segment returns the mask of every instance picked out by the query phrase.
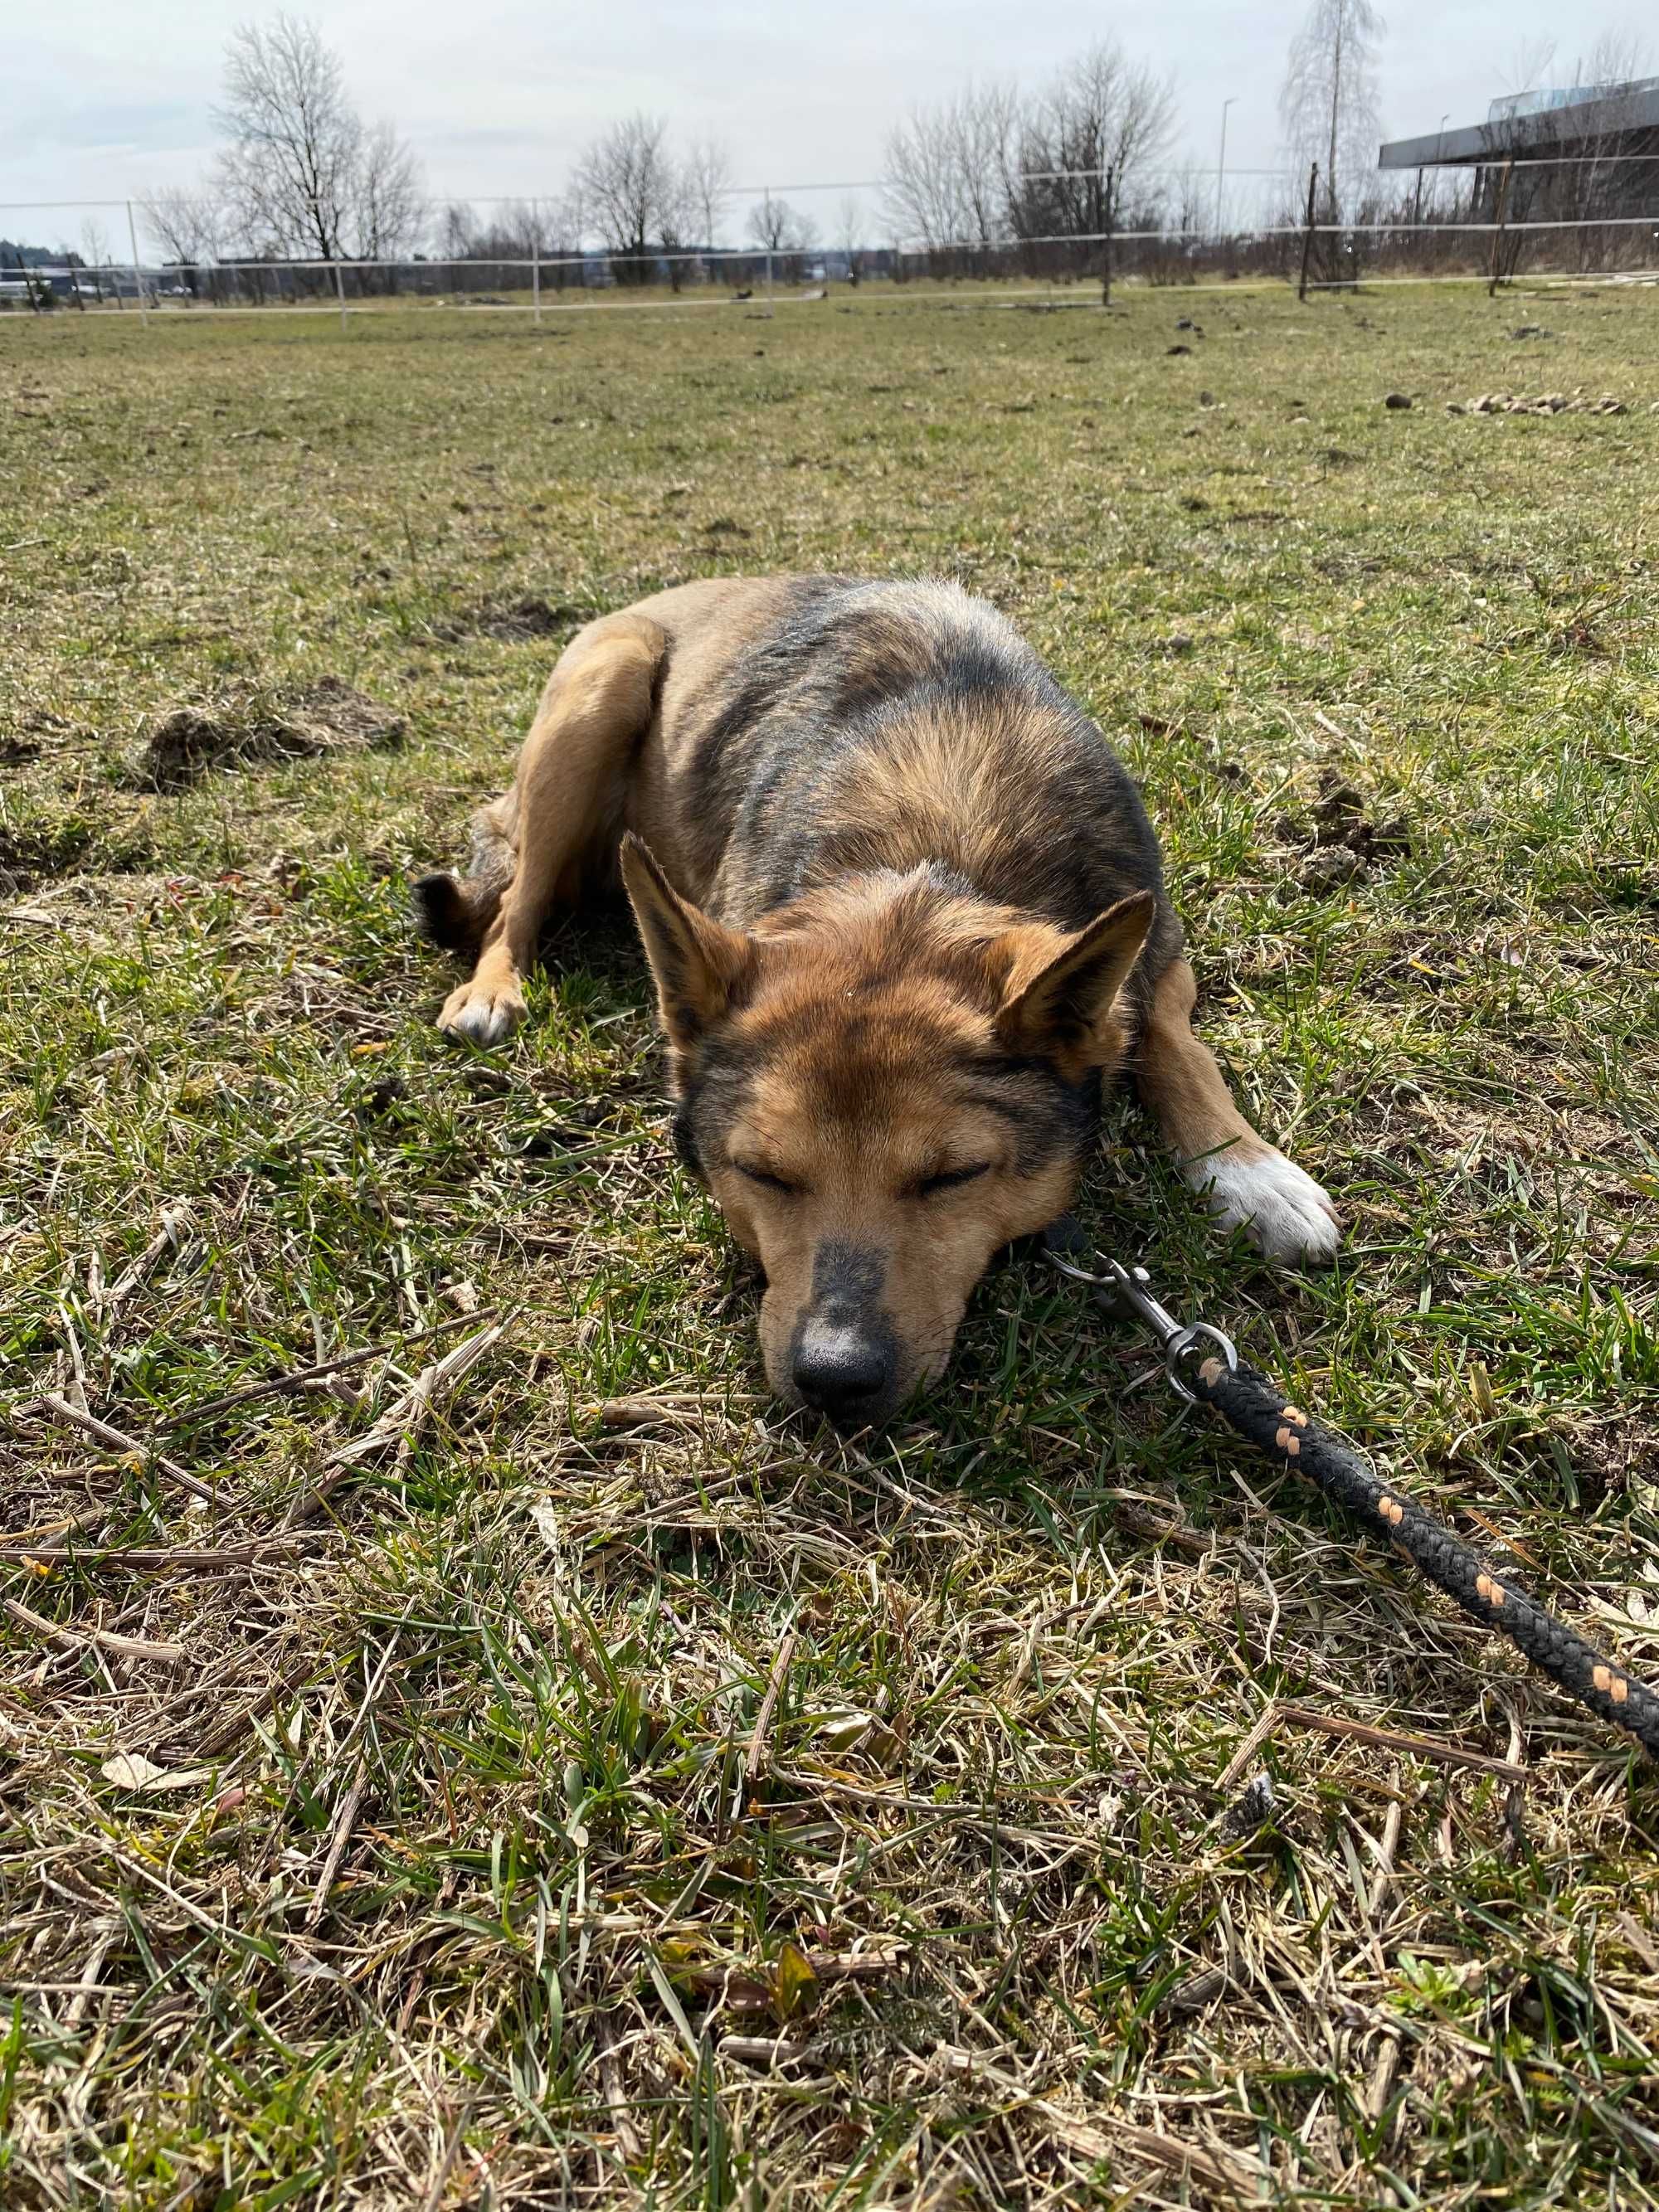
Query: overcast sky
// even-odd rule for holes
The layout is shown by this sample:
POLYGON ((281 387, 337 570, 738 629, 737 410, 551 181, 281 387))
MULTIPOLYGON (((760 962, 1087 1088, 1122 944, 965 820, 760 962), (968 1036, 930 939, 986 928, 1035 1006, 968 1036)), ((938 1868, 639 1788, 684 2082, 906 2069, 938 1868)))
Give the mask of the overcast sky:
MULTIPOLYGON (((788 187, 876 176, 885 131, 896 115, 967 77, 1015 76, 1031 86, 1094 36, 1115 33, 1131 55, 1175 70, 1184 151, 1214 164, 1222 102, 1231 95, 1228 167, 1270 166, 1279 158, 1275 103, 1287 46, 1308 0, 1132 0, 1109 12, 1041 0, 848 0, 812 9, 720 0, 331 0, 310 9, 343 58, 351 88, 368 118, 390 117, 416 147, 434 196, 556 193, 584 141, 636 107, 668 115, 687 137, 712 134, 727 143, 741 182, 788 187)), ((76 213, 23 212, 18 202, 134 197, 161 185, 193 181, 207 166, 224 37, 239 21, 276 12, 242 0, 58 0, 51 7, 9 9, 0 144, 0 233, 74 240, 76 213)), ((1571 83, 1577 56, 1604 28, 1638 27, 1650 10, 1613 4, 1577 19, 1550 0, 1379 0, 1389 19, 1382 69, 1386 133, 1402 137, 1483 118, 1489 99, 1521 86, 1528 42, 1562 40, 1551 79, 1571 83)), ((799 197, 829 229, 840 196, 799 197)))

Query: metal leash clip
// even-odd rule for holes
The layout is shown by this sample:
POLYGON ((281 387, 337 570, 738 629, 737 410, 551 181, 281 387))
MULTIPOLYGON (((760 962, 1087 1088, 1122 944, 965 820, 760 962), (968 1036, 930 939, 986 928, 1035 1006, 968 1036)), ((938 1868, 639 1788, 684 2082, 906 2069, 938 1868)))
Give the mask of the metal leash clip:
POLYGON ((1224 1360, 1230 1372, 1237 1371, 1239 1358, 1235 1344, 1224 1333, 1206 1322, 1185 1325, 1175 1318, 1152 1292, 1149 1273, 1141 1267, 1127 1267, 1113 1258, 1104 1259, 1104 1273, 1095 1272, 1073 1262, 1051 1243, 1046 1255, 1060 1273, 1094 1290, 1099 1303, 1107 1309, 1133 1314, 1155 1334, 1164 1355, 1167 1377, 1173 1390, 1187 1403, 1197 1403, 1196 1395, 1182 1379, 1178 1364, 1201 1342, 1208 1342, 1224 1360))

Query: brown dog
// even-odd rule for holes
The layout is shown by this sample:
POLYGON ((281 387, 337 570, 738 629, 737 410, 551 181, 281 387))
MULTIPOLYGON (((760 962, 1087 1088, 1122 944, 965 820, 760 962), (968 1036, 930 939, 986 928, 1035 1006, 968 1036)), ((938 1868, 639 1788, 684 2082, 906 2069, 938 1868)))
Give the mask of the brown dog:
POLYGON ((943 1370, 969 1296, 995 1249, 1066 1210, 1095 1139, 1101 1081, 1127 1058, 1186 1175, 1225 1226, 1249 1224, 1265 1253, 1290 1260, 1328 1260, 1340 1232, 1325 1192, 1249 1127, 1188 1021, 1195 990, 1139 795, 1103 737, 1002 617, 949 586, 787 577, 693 583, 588 625, 570 642, 549 682, 508 794, 478 817, 471 878, 430 877, 415 888, 428 933, 477 956, 474 974, 447 1000, 440 1026, 479 1046, 497 1043, 524 1018, 521 982, 550 913, 614 882, 619 860, 656 981, 671 1054, 679 1146, 767 1277, 760 1336, 772 1386, 848 1425, 878 1420, 943 1370))

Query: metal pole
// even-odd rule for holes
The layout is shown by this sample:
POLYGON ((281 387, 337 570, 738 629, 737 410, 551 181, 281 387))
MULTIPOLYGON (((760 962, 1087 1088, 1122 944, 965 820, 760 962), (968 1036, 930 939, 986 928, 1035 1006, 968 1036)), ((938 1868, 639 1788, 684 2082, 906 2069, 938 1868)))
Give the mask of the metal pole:
POLYGON ((1307 202, 1306 221, 1298 289, 1298 301, 1305 301, 1308 282, 1308 275, 1314 232, 1318 165, 1316 161, 1310 166, 1307 202))
POLYGON ((335 275, 337 293, 342 328, 343 332, 347 327, 347 309, 343 267, 337 258, 333 263, 335 275))
POLYGON ((1239 96, 1234 95, 1223 102, 1218 173, 1216 223, 1218 243, 1224 234, 1224 197, 1228 110, 1239 96))
POLYGON ((1110 306, 1112 269, 1111 255, 1114 203, 1114 168, 1109 165, 1106 173, 1103 230, 1102 304, 1103 308, 1110 306))
POLYGON ((774 276, 773 249, 770 241, 770 232, 774 223, 773 210, 769 185, 764 191, 763 204, 768 228, 768 242, 766 252, 765 284, 769 319, 775 318, 774 276))
POLYGON ((533 319, 538 325, 542 319, 541 281, 540 202, 537 199, 532 201, 532 293, 533 319))
POLYGON ((148 322, 148 311, 136 237, 136 228, 131 200, 125 203, 131 252, 133 273, 141 320, 148 322))
POLYGON ((1493 239, 1491 276, 1488 289, 1489 297, 1494 296, 1501 275, 1501 259, 1508 198, 1513 161, 1512 156, 1506 163, 1499 183, 1496 216, 1496 228, 1493 239))

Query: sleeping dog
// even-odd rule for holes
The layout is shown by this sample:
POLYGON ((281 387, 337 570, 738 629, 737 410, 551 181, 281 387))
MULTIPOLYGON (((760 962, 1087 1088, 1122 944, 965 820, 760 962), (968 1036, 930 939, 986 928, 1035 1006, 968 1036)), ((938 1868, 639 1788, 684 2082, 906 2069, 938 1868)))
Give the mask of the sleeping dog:
POLYGON ((571 640, 548 682, 509 792, 477 817, 471 875, 428 877, 414 888, 427 933, 475 963, 439 1016, 444 1031, 479 1047, 497 1044, 524 1018, 523 981, 550 915, 623 880, 638 920, 669 1048, 679 1151, 765 1273, 759 1333, 773 1389, 848 1427, 879 1422, 944 1369, 969 1296, 997 1249, 1065 1212, 1095 1143, 1102 1083, 1127 1063, 1185 1174, 1225 1228, 1247 1224, 1266 1255, 1297 1262, 1329 1259, 1340 1230, 1326 1192, 1249 1126, 1189 1021, 1195 989, 1144 805, 1103 735, 1002 616, 950 585, 788 576, 695 582, 592 623, 571 640))

